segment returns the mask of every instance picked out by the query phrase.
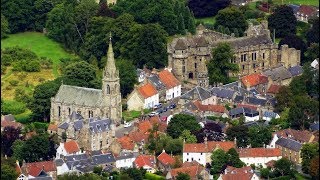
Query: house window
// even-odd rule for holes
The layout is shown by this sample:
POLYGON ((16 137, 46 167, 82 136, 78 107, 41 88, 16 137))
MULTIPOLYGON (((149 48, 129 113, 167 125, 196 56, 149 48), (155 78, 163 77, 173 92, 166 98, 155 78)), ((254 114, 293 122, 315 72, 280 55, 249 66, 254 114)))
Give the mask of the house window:
POLYGON ((189 153, 186 154, 189 155, 189 153))
POLYGON ((252 66, 254 68, 256 68, 256 64, 254 62, 252 66))
POLYGON ((187 162, 189 162, 189 159, 187 157, 187 162))
POLYGON ((182 67, 182 72, 185 73, 185 66, 182 67))
POLYGON ((195 68, 196 70, 197 68, 197 63, 194 64, 195 68))
POLYGON ((191 158, 191 162, 192 161, 195 159, 191 158))
POLYGON ((203 155, 203 153, 200 154, 203 155))
POLYGON ((246 69, 245 68, 245 65, 242 65, 242 70, 246 69))
POLYGON ((241 62, 243 62, 244 56, 242 53, 240 60, 241 58, 241 62))
POLYGON ((265 53, 263 53, 262 57, 263 55, 263 59, 265 59, 265 53))
POLYGON ((110 87, 111 86, 107 85, 107 94, 110 94, 110 87))
POLYGON ((248 60, 247 59, 247 54, 244 54, 244 61, 248 60))
POLYGON ((68 108, 69 116, 71 113, 71 108, 68 108))

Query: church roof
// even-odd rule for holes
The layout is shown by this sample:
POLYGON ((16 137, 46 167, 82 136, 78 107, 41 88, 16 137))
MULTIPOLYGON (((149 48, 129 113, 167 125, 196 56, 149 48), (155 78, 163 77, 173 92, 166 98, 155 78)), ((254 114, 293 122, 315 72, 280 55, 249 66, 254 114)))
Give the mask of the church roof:
POLYGON ((100 102, 102 94, 102 90, 98 89, 80 87, 67 85, 61 85, 55 97, 55 101, 58 102, 77 105, 88 106, 92 107, 100 104, 100 102))
POLYGON ((187 46, 184 41, 185 40, 179 39, 176 44, 175 47, 176 50, 183 50, 187 49, 187 46))
MULTIPOLYGON (((263 44, 272 44, 272 41, 270 37, 267 36, 269 35, 261 35, 257 36, 252 36, 239 38, 227 40, 223 40, 223 42, 230 43, 231 47, 236 48, 240 48, 250 46, 255 46, 263 44)), ((217 42, 212 45, 215 46, 221 41, 215 41, 217 42)))

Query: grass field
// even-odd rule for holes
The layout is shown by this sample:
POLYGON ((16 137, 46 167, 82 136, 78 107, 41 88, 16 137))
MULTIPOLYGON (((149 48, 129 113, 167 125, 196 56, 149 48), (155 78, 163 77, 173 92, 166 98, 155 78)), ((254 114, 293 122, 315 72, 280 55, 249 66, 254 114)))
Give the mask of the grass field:
POLYGON ((16 46, 20 46, 18 47, 29 49, 35 53, 40 57, 47 57, 53 60, 53 73, 54 77, 58 77, 59 75, 58 69, 59 59, 62 58, 71 57, 75 57, 75 55, 73 55, 65 51, 61 45, 45 36, 44 34, 36 32, 25 32, 23 33, 19 33, 11 35, 7 38, 3 40, 1 40, 1 48, 11 47, 16 46))
POLYGON ((305 5, 318 6, 319 8, 319 0, 274 0, 272 1, 276 4, 290 4, 305 5))
POLYGON ((198 18, 197 17, 196 22, 202 22, 206 24, 214 25, 215 21, 216 23, 215 17, 208 17, 204 18, 198 18))

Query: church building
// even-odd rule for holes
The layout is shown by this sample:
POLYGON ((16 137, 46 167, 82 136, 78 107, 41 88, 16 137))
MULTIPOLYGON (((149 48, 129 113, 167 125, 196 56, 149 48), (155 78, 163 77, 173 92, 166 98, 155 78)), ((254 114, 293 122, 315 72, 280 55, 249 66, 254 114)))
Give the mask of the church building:
POLYGON ((67 119, 70 114, 74 111, 81 115, 84 118, 100 117, 101 118, 109 118, 116 124, 120 122, 122 118, 122 109, 120 87, 119 71, 117 69, 115 65, 114 55, 110 35, 110 40, 107 55, 107 63, 105 67, 103 72, 102 85, 102 89, 98 89, 88 88, 66 85, 62 84, 59 89, 55 97, 51 97, 51 122, 55 122, 60 123, 67 119))

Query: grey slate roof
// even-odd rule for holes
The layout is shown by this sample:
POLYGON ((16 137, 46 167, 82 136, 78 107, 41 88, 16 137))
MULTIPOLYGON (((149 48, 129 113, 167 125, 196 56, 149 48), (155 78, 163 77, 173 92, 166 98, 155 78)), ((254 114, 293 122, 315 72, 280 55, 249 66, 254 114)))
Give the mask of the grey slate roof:
POLYGON ((259 112, 255 110, 248 108, 244 107, 240 107, 238 108, 234 108, 229 111, 229 115, 231 116, 243 114, 248 115, 259 114, 259 112))
POLYGON ((207 43, 206 39, 202 36, 198 37, 195 37, 193 40, 196 45, 196 46, 201 47, 207 47, 208 45, 208 41, 207 43))
POLYGON ((196 100, 197 99, 202 100, 200 101, 207 99, 211 97, 212 95, 209 91, 201 87, 197 86, 196 87, 187 92, 180 97, 180 99, 196 100))
POLYGON ((68 130, 69 124, 66 122, 62 123, 62 124, 58 126, 58 128, 66 130, 67 128, 68 130))
POLYGON ((92 172, 94 168, 94 165, 92 163, 88 162, 80 162, 76 164, 75 163, 74 168, 81 172, 85 173, 92 172))
POLYGON ((101 155, 102 154, 101 150, 94 150, 96 151, 92 151, 91 154, 93 156, 97 155, 101 155))
POLYGON ((42 177, 37 177, 31 179, 33 180, 53 180, 53 178, 49 176, 44 176, 42 177))
POLYGON ((178 40, 174 48, 174 49, 179 50, 183 50, 187 49, 187 46, 183 39, 178 39, 178 40))
POLYGON ((266 111, 263 113, 264 118, 265 117, 275 118, 277 115, 277 113, 266 111))
POLYGON ((236 95, 234 99, 234 102, 239 103, 243 101, 244 100, 244 96, 242 96, 236 95))
POLYGON ((238 85, 238 81, 233 82, 228 84, 226 84, 222 86, 224 88, 233 90, 239 93, 239 95, 244 96, 249 95, 253 95, 253 93, 238 85))
POLYGON ((297 141, 291 139, 285 138, 280 138, 274 143, 277 145, 293 150, 297 152, 299 152, 302 147, 302 144, 297 141))
POLYGON ((77 154, 79 155, 75 155, 65 156, 65 160, 66 162, 70 162, 84 160, 88 160, 89 156, 86 154, 77 154))
POLYGON ((288 79, 292 77, 291 73, 283 66, 281 66, 271 69, 269 69, 261 73, 266 76, 271 77, 272 80, 275 81, 279 79, 279 80, 283 80, 288 79))
POLYGON ((115 160, 119 160, 131 158, 135 158, 140 154, 136 152, 120 152, 119 156, 115 158, 117 159, 115 160))
POLYGON ((93 163, 96 165, 98 165, 110 163, 114 163, 116 161, 112 153, 107 153, 109 154, 104 154, 92 156, 93 163))
POLYGON ((62 159, 58 159, 54 160, 54 161, 57 167, 58 166, 62 166, 64 164, 64 160, 62 159))
POLYGON ((74 129, 78 131, 82 129, 84 123, 83 120, 77 120, 79 121, 75 121, 73 127, 76 128, 74 129))
POLYGON ((255 105, 259 105, 264 106, 266 105, 267 101, 266 99, 261 99, 254 97, 249 97, 247 98, 246 99, 247 103, 255 105))
POLYGON ((162 83, 157 75, 154 74, 148 77, 148 78, 152 84, 156 87, 157 90, 165 89, 165 85, 162 83))
POLYGON ((300 6, 292 4, 289 4, 288 7, 290 7, 293 11, 295 15, 298 11, 300 7, 300 6))
POLYGON ((81 115, 74 111, 69 115, 69 119, 74 121, 75 120, 85 119, 81 116, 81 115))
POLYGON ((103 132, 108 131, 110 130, 111 120, 109 119, 101 119, 101 120, 98 118, 90 118, 89 120, 89 124, 90 132, 93 133, 103 132))
POLYGON ((55 101, 58 102, 63 102, 69 104, 82 105, 86 106, 93 107, 97 105, 100 105, 101 103, 102 90, 98 89, 80 87, 67 85, 61 85, 55 97, 55 101))
POLYGON ((298 65, 296 66, 295 66, 288 68, 288 71, 291 73, 292 77, 302 74, 303 70, 302 66, 298 65))
POLYGON ((319 129, 319 122, 311 125, 309 126, 311 127, 309 127, 311 131, 318 131, 319 129))
POLYGON ((235 94, 235 91, 233 90, 223 88, 217 87, 212 87, 214 88, 210 89, 211 93, 216 95, 218 97, 230 99, 232 99, 234 94, 235 94))
POLYGON ((9 121, 15 121, 15 119, 13 115, 11 114, 7 114, 9 115, 4 115, 4 118, 2 119, 9 121))
POLYGON ((256 89, 252 89, 249 91, 253 93, 253 95, 257 95, 260 94, 256 89))

